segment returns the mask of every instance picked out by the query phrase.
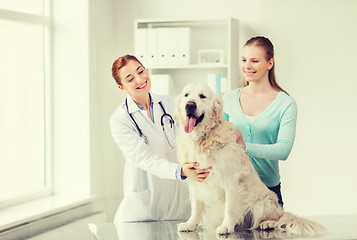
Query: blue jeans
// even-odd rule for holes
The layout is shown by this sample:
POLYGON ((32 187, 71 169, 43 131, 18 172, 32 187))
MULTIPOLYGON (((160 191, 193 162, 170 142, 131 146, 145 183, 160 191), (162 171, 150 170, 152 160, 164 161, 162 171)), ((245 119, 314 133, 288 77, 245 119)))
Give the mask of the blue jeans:
POLYGON ((272 187, 268 187, 268 189, 274 192, 277 196, 279 201, 278 202, 281 206, 282 208, 284 204, 282 199, 281 190, 281 183, 280 183, 276 186, 272 187))

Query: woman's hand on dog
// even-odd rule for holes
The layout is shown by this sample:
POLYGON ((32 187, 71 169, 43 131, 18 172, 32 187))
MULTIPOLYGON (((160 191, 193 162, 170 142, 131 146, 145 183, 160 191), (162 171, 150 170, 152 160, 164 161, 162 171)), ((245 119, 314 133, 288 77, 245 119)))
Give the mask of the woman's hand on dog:
POLYGON ((239 145, 245 150, 246 148, 246 146, 242 136, 242 133, 238 130, 235 131, 236 136, 236 140, 239 145))
POLYGON ((199 182, 203 182, 206 179, 210 172, 211 168, 212 167, 206 168, 197 168, 199 167, 199 163, 195 162, 190 162, 192 163, 186 163, 182 166, 181 175, 189 178, 199 182))

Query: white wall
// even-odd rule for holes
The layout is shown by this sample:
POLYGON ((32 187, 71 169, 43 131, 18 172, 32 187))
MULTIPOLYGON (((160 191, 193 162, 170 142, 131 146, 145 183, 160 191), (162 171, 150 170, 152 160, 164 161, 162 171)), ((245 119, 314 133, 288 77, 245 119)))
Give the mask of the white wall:
POLYGON ((282 84, 296 100, 298 105, 298 123, 296 141, 293 151, 287 162, 281 164, 281 170, 285 200, 287 209, 302 214, 322 214, 357 213, 357 193, 355 189, 357 182, 357 159, 354 153, 357 130, 357 113, 355 105, 357 101, 357 78, 355 71, 357 64, 356 56, 357 50, 357 16, 355 12, 357 5, 356 1, 279 1, 272 4, 262 1, 261 8, 261 33, 271 37, 276 46, 278 76, 282 84))
POLYGON ((114 110, 121 102, 123 98, 115 84, 111 76, 111 66, 114 61, 121 53, 117 53, 119 44, 116 37, 121 28, 117 22, 115 16, 121 11, 116 11, 113 0, 90 0, 90 15, 89 19, 91 27, 89 36, 90 42, 90 77, 90 120, 91 138, 90 142, 91 148, 91 185, 92 193, 105 199, 107 207, 109 221, 113 220, 115 212, 122 198, 122 172, 124 161, 120 152, 112 139, 109 127, 109 119, 114 110))
POLYGON ((355 74, 357 46, 357 32, 356 28, 357 16, 354 12, 357 7, 357 2, 353 0, 319 0, 311 1, 307 0, 293 1, 280 0, 266 1, 223 0, 219 1, 211 0, 182 1, 164 0, 131 0, 113 1, 108 0, 104 3, 94 0, 95 23, 95 76, 91 83, 93 97, 91 108, 93 121, 91 127, 97 139, 92 140, 92 156, 97 159, 97 166, 103 169, 96 173, 104 178, 103 186, 96 186, 113 198, 110 212, 114 211, 122 195, 122 168, 124 161, 120 152, 111 139, 108 122, 109 117, 123 99, 123 95, 118 91, 110 74, 111 63, 119 56, 128 53, 133 53, 134 48, 133 35, 133 21, 137 18, 201 18, 230 16, 240 19, 240 49, 248 38, 255 35, 265 35, 273 41, 276 49, 276 66, 278 81, 297 101, 299 111, 296 141, 292 152, 288 160, 281 164, 283 191, 286 209, 300 215, 338 214, 357 213, 357 194, 354 189, 357 184, 357 162, 354 153, 354 137, 357 133, 355 103, 357 103, 357 78, 355 74))

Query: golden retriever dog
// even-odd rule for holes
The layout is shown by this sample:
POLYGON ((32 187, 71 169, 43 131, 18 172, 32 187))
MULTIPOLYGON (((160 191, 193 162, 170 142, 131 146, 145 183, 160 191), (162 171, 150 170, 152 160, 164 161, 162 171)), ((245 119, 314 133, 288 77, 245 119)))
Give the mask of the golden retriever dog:
POLYGON ((190 192, 191 208, 191 216, 187 222, 178 224, 178 232, 192 232, 197 231, 199 223, 208 228, 214 227, 217 235, 228 235, 234 233, 238 229, 259 229, 263 230, 276 229, 299 236, 316 236, 324 232, 324 228, 316 223, 296 216, 283 210, 278 203, 277 196, 264 185, 244 149, 237 144, 234 125, 222 118, 223 104, 221 98, 212 91, 207 84, 199 83, 191 83, 184 88, 182 94, 178 96, 175 116, 178 120, 180 125, 177 137, 178 157, 181 164, 188 162, 198 162, 200 168, 212 167, 209 176, 201 183, 188 179, 190 192))

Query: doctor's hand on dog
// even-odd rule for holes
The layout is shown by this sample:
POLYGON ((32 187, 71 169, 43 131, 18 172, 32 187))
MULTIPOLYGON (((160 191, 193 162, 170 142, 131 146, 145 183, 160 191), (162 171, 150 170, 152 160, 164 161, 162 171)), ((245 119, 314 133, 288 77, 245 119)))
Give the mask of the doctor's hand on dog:
POLYGON ((190 162, 192 163, 185 163, 182 167, 181 175, 184 176, 185 176, 199 182, 203 182, 207 177, 209 174, 210 169, 211 171, 211 167, 202 169, 196 167, 199 167, 199 163, 195 162, 190 162))

